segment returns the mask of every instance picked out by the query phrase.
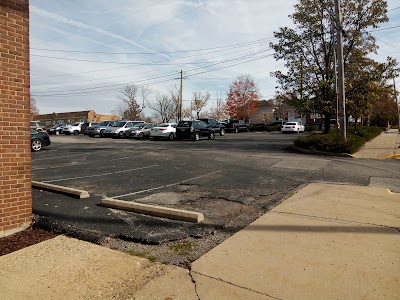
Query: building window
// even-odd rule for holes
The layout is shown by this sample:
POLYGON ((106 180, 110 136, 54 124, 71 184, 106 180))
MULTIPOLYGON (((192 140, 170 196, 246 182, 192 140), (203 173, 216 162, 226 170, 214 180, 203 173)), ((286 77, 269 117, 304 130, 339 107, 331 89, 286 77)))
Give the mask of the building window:
POLYGON ((51 125, 52 122, 50 121, 45 121, 45 126, 47 126, 51 125))
POLYGON ((78 123, 79 122, 86 122, 86 119, 79 119, 78 123))
POLYGON ((58 122, 56 123, 60 124, 64 124, 64 120, 61 119, 56 121, 58 122))

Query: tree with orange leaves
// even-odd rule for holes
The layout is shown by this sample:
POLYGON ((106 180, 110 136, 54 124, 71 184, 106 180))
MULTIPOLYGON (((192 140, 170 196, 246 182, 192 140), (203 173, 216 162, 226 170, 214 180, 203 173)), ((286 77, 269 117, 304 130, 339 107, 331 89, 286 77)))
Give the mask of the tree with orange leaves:
POLYGON ((227 114, 231 117, 235 119, 243 119, 247 122, 252 114, 257 110, 256 105, 260 98, 259 90, 251 75, 247 74, 245 75, 241 75, 236 78, 230 86, 228 97, 225 110, 227 114))

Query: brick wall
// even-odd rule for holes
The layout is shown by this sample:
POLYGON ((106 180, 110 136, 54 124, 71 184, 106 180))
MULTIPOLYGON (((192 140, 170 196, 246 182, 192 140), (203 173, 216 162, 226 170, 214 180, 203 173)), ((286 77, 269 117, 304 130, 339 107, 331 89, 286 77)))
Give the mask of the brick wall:
POLYGON ((30 116, 29 45, 29 0, 0 0, 0 237, 19 231, 30 225, 32 218, 31 166, 30 138, 29 123, 30 116))

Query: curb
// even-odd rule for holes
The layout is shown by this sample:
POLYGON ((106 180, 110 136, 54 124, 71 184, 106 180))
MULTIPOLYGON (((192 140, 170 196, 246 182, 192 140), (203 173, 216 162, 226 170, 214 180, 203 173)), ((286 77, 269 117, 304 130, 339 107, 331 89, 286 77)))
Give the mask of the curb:
POLYGON ((152 216, 161 217, 177 220, 185 221, 195 223, 201 223, 204 219, 204 215, 201 213, 189 211, 170 208, 160 206, 156 206, 138 203, 127 201, 122 200, 118 200, 111 198, 105 197, 100 201, 99 205, 111 208, 119 209, 133 212, 152 216))
POLYGON ((69 195, 74 196, 81 199, 84 198, 89 198, 90 194, 86 191, 67 187, 41 182, 36 181, 32 181, 32 187, 46 190, 54 192, 57 192, 69 195))
POLYGON ((317 155, 330 156, 347 157, 354 158, 354 156, 350 154, 346 153, 340 153, 326 152, 313 150, 305 149, 294 146, 292 146, 291 149, 297 152, 308 154, 313 154, 317 155))

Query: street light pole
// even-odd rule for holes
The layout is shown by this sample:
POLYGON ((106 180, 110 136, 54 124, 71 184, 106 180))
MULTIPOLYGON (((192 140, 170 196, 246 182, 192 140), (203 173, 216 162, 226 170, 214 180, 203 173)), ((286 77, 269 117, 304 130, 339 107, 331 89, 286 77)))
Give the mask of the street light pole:
POLYGON ((335 0, 335 14, 336 18, 335 22, 337 38, 337 48, 338 70, 338 84, 339 110, 340 128, 342 140, 346 140, 346 125, 345 102, 345 95, 344 72, 343 51, 342 28, 342 18, 340 8, 340 0, 335 0))
POLYGON ((398 128, 400 134, 400 105, 399 100, 397 96, 397 92, 396 87, 395 77, 393 77, 394 94, 395 96, 397 106, 398 120, 398 128))

